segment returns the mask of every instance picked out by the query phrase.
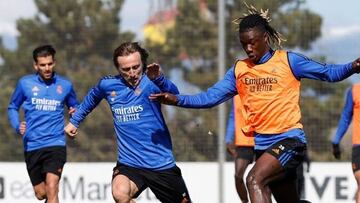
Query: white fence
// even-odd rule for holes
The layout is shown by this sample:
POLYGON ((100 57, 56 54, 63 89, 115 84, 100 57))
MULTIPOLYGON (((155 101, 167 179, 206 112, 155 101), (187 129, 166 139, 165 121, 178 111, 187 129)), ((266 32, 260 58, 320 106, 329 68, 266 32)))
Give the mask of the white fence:
MULTIPOLYGON (((108 203, 113 202, 111 194, 111 181, 112 169, 116 163, 66 163, 60 186, 60 202, 65 203, 108 203)), ((311 163, 310 173, 305 173, 306 182, 305 191, 306 199, 314 203, 343 203, 354 202, 354 197, 356 189, 356 183, 353 176, 350 163, 311 163)), ((182 162, 177 164, 181 169, 189 190, 190 195, 195 203, 218 203, 218 167, 217 163, 199 162, 182 162)), ((28 177, 24 163, 0 162, 0 203, 37 203, 28 177)), ((224 165, 224 197, 225 203, 231 203, 240 202, 237 196, 234 184, 234 167, 233 163, 229 162, 224 165)), ((152 193, 147 189, 137 200, 138 203, 156 203, 158 202, 152 193)))

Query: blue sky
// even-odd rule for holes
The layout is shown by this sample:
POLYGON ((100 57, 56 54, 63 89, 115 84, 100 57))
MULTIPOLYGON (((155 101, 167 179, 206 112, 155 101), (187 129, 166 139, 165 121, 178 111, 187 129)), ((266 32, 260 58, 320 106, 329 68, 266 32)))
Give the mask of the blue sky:
MULTIPOLYGON (((360 14, 357 13, 360 6, 360 0, 307 0, 305 6, 315 12, 320 14, 323 18, 322 37, 314 43, 312 51, 304 53, 309 55, 316 54, 325 55, 331 62, 338 63, 344 63, 352 60, 360 56, 360 14)), ((16 19, 32 17, 36 11, 36 9, 32 0, 0 0, 0 34, 4 39, 5 45, 10 48, 15 48, 16 44, 15 38, 18 34, 15 24, 16 19)), ((141 29, 149 15, 150 9, 150 2, 156 4, 157 0, 126 0, 121 14, 122 20, 121 24, 123 29, 133 31, 138 33, 138 40, 142 37, 141 29)))
POLYGON ((358 10, 360 4, 360 0, 345 0, 341 1, 335 0, 308 0, 307 7, 315 12, 319 13, 323 18, 322 37, 313 46, 313 52, 320 53, 328 57, 330 61, 338 63, 343 63, 354 59, 360 57, 360 16, 358 10))

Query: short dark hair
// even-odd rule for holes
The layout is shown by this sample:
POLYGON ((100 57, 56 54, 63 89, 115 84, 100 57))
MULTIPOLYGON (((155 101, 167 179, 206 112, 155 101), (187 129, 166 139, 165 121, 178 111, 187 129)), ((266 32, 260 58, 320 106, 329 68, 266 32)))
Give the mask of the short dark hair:
POLYGON ((147 51, 143 48, 140 46, 138 42, 126 42, 124 43, 123 43, 118 47, 114 50, 113 57, 113 62, 116 68, 117 66, 117 69, 119 65, 117 59, 120 56, 127 56, 134 53, 139 52, 139 54, 140 54, 144 72, 147 66, 147 59, 149 55, 147 51))
POLYGON ((56 50, 50 45, 43 45, 41 46, 40 46, 34 49, 33 54, 33 59, 36 63, 37 62, 37 58, 39 57, 43 57, 50 56, 50 55, 55 59, 56 50))

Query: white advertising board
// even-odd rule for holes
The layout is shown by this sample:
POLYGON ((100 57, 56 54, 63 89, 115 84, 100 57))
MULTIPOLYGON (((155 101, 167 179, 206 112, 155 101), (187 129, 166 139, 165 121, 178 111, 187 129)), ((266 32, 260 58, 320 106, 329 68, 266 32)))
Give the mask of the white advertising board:
MULTIPOLYGON (((60 190, 59 195, 61 203, 107 203, 114 202, 111 195, 111 181, 112 169, 116 163, 66 163, 60 185, 60 190)), ((353 177, 350 163, 311 163, 310 173, 305 173, 306 182, 305 191, 306 199, 314 203, 346 203, 354 202, 354 197, 356 189, 356 183, 353 177)), ((181 169, 192 199, 194 203, 219 203, 218 186, 218 167, 217 163, 199 162, 181 162, 177 164, 181 169)), ((0 162, 0 203, 39 203, 34 196, 31 184, 26 171, 26 167, 24 163, 5 162, 0 162)), ((236 192, 234 182, 234 167, 233 163, 229 162, 224 165, 224 186, 223 191, 224 203, 230 203, 239 202, 236 192)), ((156 203, 158 202, 150 190, 145 190, 137 200, 138 203, 156 203)))

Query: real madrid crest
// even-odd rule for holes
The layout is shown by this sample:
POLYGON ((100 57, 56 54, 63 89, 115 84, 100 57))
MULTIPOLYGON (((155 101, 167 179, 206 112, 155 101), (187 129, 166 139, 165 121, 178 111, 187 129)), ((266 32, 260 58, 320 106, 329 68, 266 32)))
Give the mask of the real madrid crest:
POLYGON ((141 93, 141 89, 139 87, 135 89, 135 95, 140 95, 141 93))
POLYGON ((58 85, 56 89, 56 91, 58 94, 62 94, 63 93, 63 89, 61 85, 58 85))
POLYGON ((36 86, 35 85, 32 89, 33 95, 36 96, 37 96, 40 89, 36 86))

